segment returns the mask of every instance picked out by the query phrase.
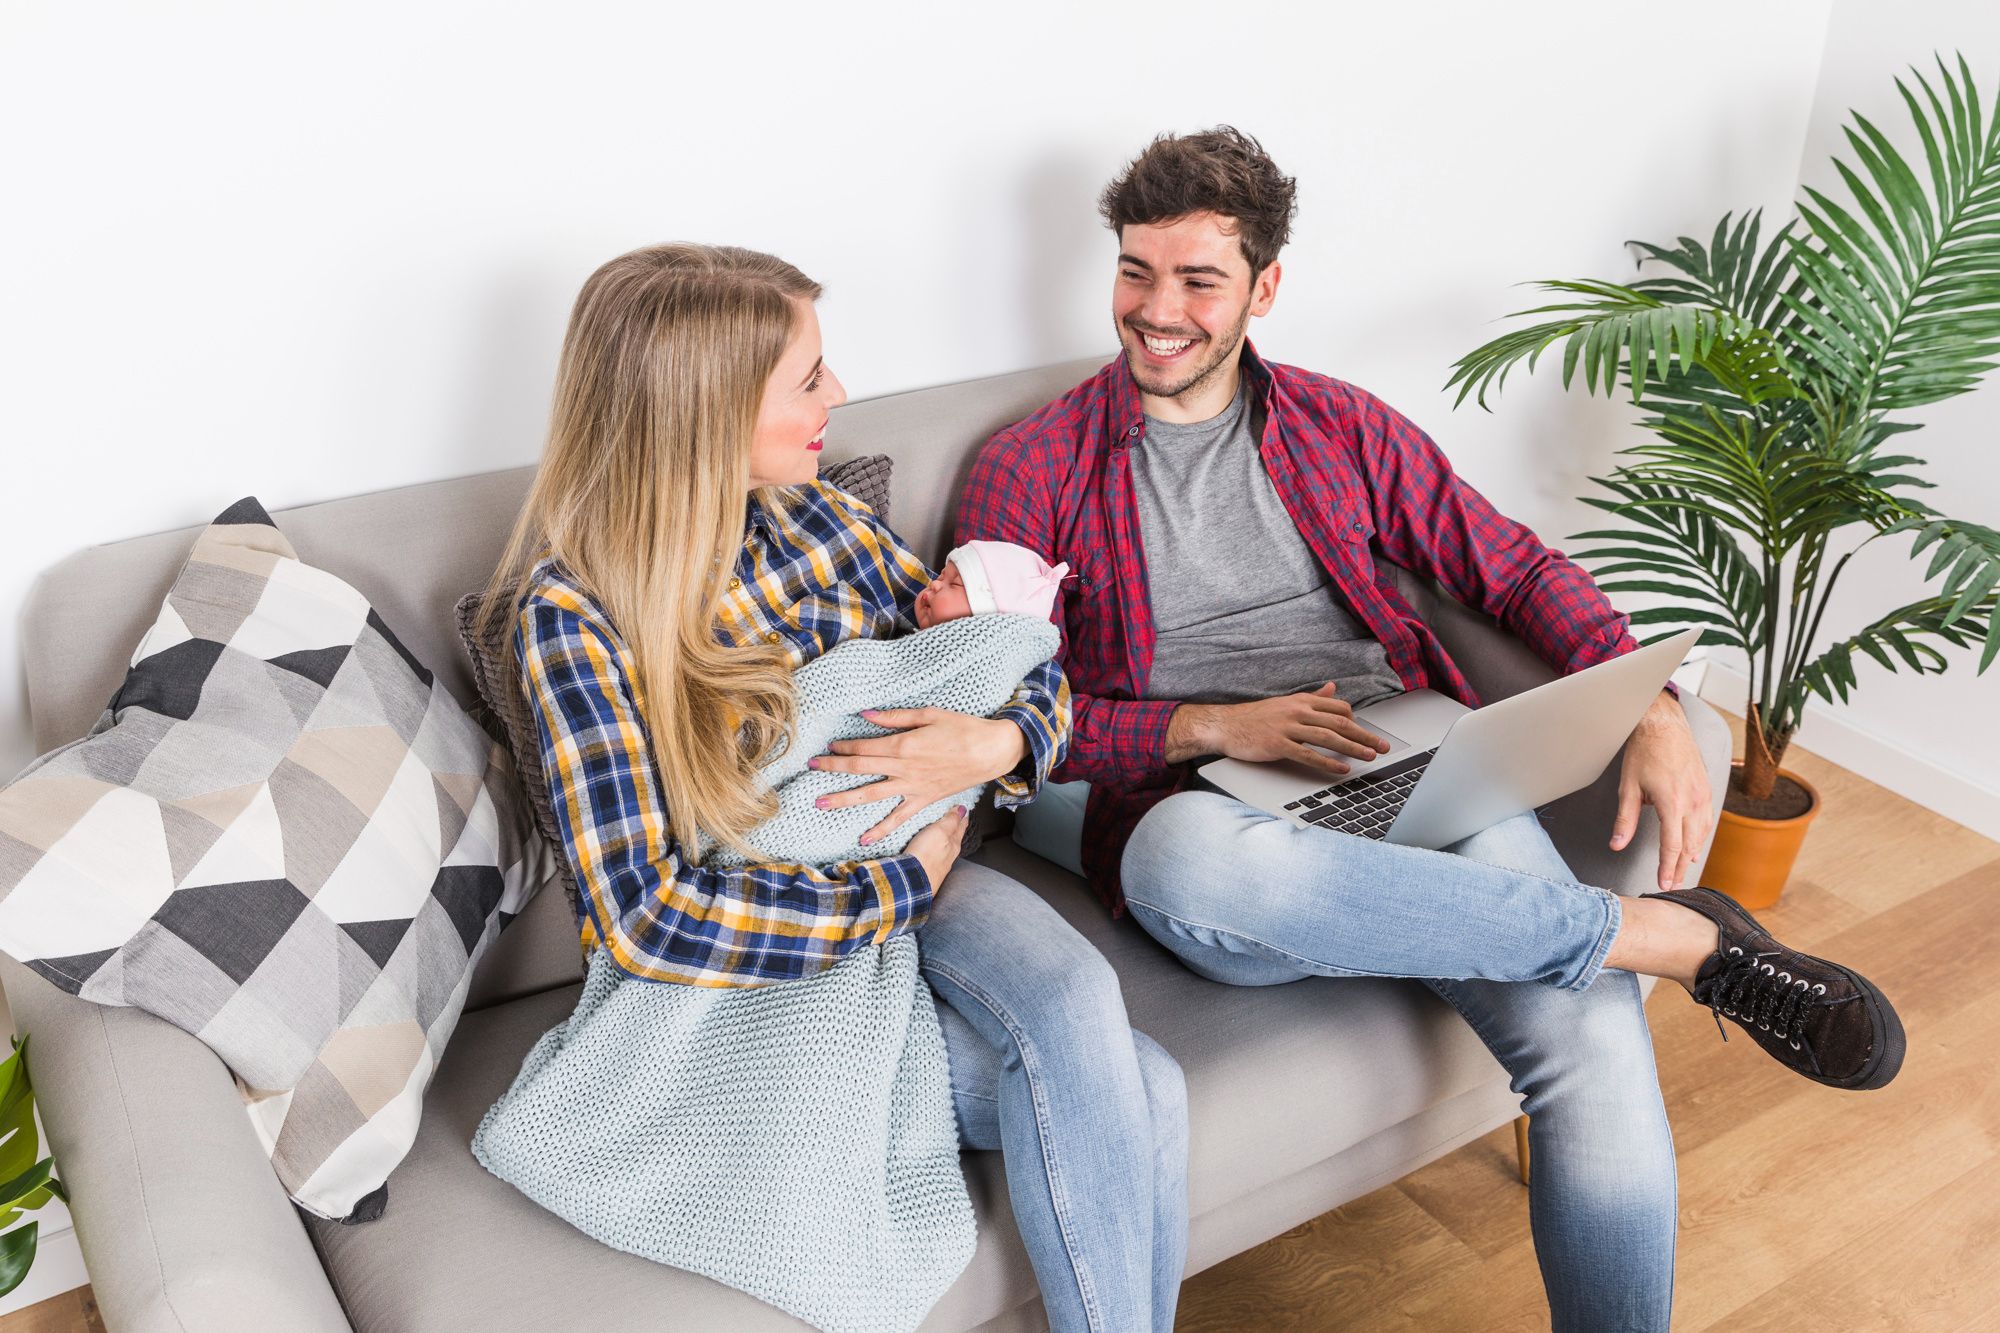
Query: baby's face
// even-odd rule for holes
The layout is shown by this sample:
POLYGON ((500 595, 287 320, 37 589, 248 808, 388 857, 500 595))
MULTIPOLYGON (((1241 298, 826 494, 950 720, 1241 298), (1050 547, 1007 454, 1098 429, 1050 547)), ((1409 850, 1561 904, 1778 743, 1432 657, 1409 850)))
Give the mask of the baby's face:
POLYGON ((915 607, 916 620, 920 628, 928 628, 936 624, 969 616, 971 612, 969 601, 960 573, 956 565, 948 561, 943 570, 916 598, 915 607))

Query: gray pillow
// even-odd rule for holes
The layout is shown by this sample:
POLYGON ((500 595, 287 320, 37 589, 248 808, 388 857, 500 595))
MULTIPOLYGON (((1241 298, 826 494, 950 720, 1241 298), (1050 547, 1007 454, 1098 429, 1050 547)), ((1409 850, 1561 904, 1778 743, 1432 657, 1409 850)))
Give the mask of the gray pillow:
POLYGON ((828 466, 820 474, 820 480, 830 483, 869 506, 884 526, 890 522, 889 514, 893 460, 889 455, 866 455, 828 466))

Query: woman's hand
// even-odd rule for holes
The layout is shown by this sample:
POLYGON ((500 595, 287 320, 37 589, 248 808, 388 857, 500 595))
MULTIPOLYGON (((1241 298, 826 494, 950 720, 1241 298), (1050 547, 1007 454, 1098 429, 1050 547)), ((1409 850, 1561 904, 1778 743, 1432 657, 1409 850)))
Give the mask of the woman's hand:
POLYGON ((957 806, 915 835, 906 847, 905 853, 918 857, 928 875, 934 899, 940 891, 945 879, 960 854, 967 822, 967 812, 964 806, 957 806))
POLYGON ((910 710, 865 711, 862 715, 880 726, 896 729, 894 734, 877 738, 833 742, 829 754, 808 761, 810 767, 823 771, 880 776, 881 780, 819 799, 820 808, 833 809, 901 797, 901 802, 860 840, 864 845, 877 840, 932 803, 1013 771, 1027 752, 1026 738, 1015 723, 1002 719, 980 719, 935 707, 910 710))

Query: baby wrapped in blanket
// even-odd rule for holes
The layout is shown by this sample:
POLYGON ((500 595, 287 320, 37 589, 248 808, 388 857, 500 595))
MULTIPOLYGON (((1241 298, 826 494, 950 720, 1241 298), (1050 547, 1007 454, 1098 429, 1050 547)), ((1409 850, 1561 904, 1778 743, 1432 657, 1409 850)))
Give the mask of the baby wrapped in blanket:
MULTIPOLYGON (((604 1244, 709 1276, 790 1312, 828 1333, 911 1333, 970 1259, 977 1237, 963 1179, 945 1048, 913 934, 863 946, 817 975, 759 988, 714 988, 633 981, 598 949, 574 1014, 535 1044, 509 1091, 489 1110, 471 1146, 488 1170, 604 1244)), ((871 779, 806 767, 835 740, 887 734, 861 711, 936 707, 987 717, 1006 705, 1024 676, 1054 655, 1060 638, 1049 616, 1065 566, 1051 569, 1029 550, 1003 543, 974 542, 951 552, 942 575, 916 599, 917 633, 891 640, 852 639, 797 669, 798 732, 763 774, 779 798, 780 812, 748 835, 763 858, 818 865, 896 855, 924 825, 980 796, 979 787, 945 797, 865 848, 858 839, 891 808, 891 800, 823 811, 815 801, 871 779)), ((707 863, 742 862, 730 849, 709 847, 707 863)))
MULTIPOLYGON (((1005 705, 1028 672, 1053 658, 1061 639, 1049 616, 1067 565, 1048 566, 1036 553, 1011 543, 974 541, 950 551, 939 579, 916 598, 917 633, 896 639, 855 639, 842 644, 795 671, 799 723, 793 743, 763 770, 780 801, 780 813, 747 834, 748 842, 766 856, 815 866, 895 855, 921 830, 957 805, 971 809, 984 791, 980 786, 939 800, 866 846, 859 839, 894 807, 894 799, 831 810, 817 808, 818 799, 875 780, 864 776, 817 771, 806 765, 835 741, 879 737, 891 731, 866 719, 864 712, 935 707, 976 717, 988 717, 1005 705)), ((714 864, 743 864, 742 855, 719 847, 704 858, 714 864)))

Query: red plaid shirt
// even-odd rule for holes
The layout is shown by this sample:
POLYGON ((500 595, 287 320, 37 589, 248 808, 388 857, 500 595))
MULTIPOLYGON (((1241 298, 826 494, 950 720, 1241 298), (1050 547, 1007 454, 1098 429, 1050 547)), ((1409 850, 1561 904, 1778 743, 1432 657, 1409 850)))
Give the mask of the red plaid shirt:
MULTIPOLYGON (((1262 360, 1246 342, 1241 365, 1250 391, 1263 397, 1267 418, 1260 454, 1284 506, 1355 616, 1383 643, 1406 688, 1431 687, 1474 707, 1478 698, 1428 626, 1375 568, 1371 552, 1439 582, 1457 600, 1492 616, 1559 671, 1574 672, 1636 648, 1625 616, 1616 612, 1584 571, 1505 516, 1456 476, 1442 452, 1414 423, 1363 391, 1328 377, 1262 360)), ((1188 785, 1191 768, 1165 762, 1164 745, 1174 702, 1143 700, 1156 640, 1127 453, 1146 433, 1141 402, 1122 356, 1070 393, 994 437, 983 449, 959 505, 955 539, 1017 542, 1076 572, 1062 589, 1063 664, 1072 692, 1073 728, 1068 756, 1053 779, 1092 782, 1081 853, 1094 887, 1116 916, 1124 910, 1118 872, 1124 847, 1138 821, 1154 804, 1188 785)))

